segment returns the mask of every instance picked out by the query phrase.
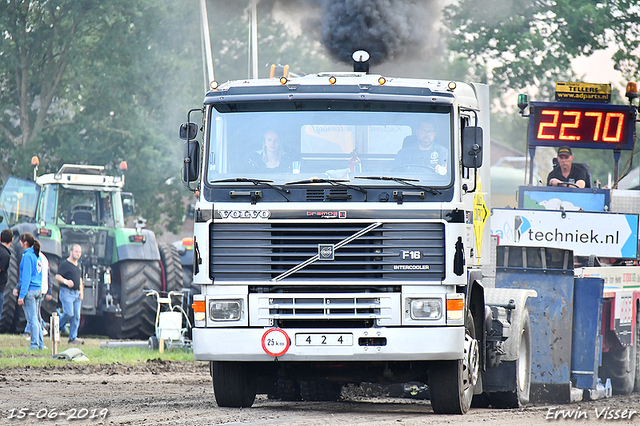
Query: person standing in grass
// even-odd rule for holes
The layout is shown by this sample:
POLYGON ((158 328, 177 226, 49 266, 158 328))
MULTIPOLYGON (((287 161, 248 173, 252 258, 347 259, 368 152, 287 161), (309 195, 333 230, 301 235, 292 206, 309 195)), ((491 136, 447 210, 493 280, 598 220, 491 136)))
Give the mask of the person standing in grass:
POLYGON ((4 301, 4 290, 8 280, 8 271, 11 259, 11 254, 9 248, 11 246, 13 239, 13 232, 7 228, 0 233, 0 316, 2 312, 4 301))
POLYGON ((23 254, 19 269, 20 273, 19 279, 20 291, 18 297, 18 305, 22 306, 26 317, 30 325, 30 350, 44 349, 43 338, 43 334, 37 310, 40 305, 42 280, 42 262, 40 258, 40 242, 36 240, 31 233, 24 233, 20 235, 20 245, 25 250, 23 254))
POLYGON ((79 261, 82 255, 82 247, 78 244, 72 244, 69 248, 69 257, 61 263, 55 278, 60 285, 59 298, 62 304, 63 313, 60 319, 60 329, 63 329, 68 320, 70 325, 69 334, 69 344, 84 344, 83 340, 77 337, 81 313, 81 306, 83 298, 83 286, 81 269, 79 265, 79 261))

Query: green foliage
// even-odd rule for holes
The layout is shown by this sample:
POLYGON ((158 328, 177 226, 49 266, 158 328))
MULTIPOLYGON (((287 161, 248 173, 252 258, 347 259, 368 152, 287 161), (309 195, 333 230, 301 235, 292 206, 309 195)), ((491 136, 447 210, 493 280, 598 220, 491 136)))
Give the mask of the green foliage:
POLYGON ((171 186, 163 184, 166 180, 179 175, 182 146, 175 134, 184 113, 198 99, 201 75, 191 62, 200 55, 198 26, 185 25, 198 10, 196 1, 181 2, 145 0, 135 1, 58 0, 49 2, 10 0, 0 3, 0 27, 5 29, 0 40, 0 131, 1 174, 4 179, 11 174, 23 177, 33 176, 28 160, 34 155, 40 156, 40 173, 56 171, 64 163, 99 164, 115 170, 122 159, 128 161, 130 170, 125 189, 135 194, 140 214, 147 218, 156 232, 164 228, 176 230, 184 211, 179 179, 171 186))
POLYGON ((571 67, 571 60, 582 55, 587 56, 612 44, 619 48, 614 55, 616 68, 622 71, 626 77, 635 78, 639 77, 637 58, 632 54, 640 42, 640 9, 635 1, 617 0, 604 2, 592 0, 564 0, 548 1, 516 0, 507 2, 500 0, 481 1, 463 0, 445 8, 444 19, 449 48, 473 63, 476 74, 485 72, 491 67, 491 84, 500 90, 508 88, 519 90, 529 85, 540 88, 543 94, 552 93, 553 84, 557 81, 571 80, 574 76, 571 67))
MULTIPOLYGON (((453 56, 469 62, 471 79, 486 80, 491 86, 498 106, 509 89, 521 92, 530 87, 537 89, 536 101, 552 101, 556 81, 576 81, 577 77, 571 67, 571 61, 576 57, 589 55, 612 45, 617 49, 613 55, 614 67, 630 80, 637 80, 640 76, 640 67, 636 56, 640 41, 640 8, 635 0, 598 1, 594 0, 556 0, 552 1, 518 0, 509 1, 495 0, 482 1, 462 0, 444 8, 444 34, 453 56)), ((526 147, 526 120, 519 118, 516 111, 507 114, 503 108, 492 113, 492 137, 505 144, 524 151, 526 147)), ((613 174, 614 166, 612 154, 598 150, 576 150, 575 161, 590 163, 593 178, 606 184, 609 173, 613 174)), ((630 153, 623 153, 620 163, 621 175, 625 164, 637 165, 637 158, 630 162, 630 153)), ((614 93, 613 103, 627 103, 614 93)))

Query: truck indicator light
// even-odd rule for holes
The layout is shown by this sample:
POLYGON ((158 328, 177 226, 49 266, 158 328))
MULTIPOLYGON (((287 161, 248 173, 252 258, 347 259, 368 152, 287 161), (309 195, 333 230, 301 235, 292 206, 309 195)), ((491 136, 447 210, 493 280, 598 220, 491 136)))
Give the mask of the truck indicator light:
POLYGON ((463 316, 464 306, 465 302, 462 296, 454 298, 448 298, 446 302, 447 316, 447 321, 463 321, 463 316))

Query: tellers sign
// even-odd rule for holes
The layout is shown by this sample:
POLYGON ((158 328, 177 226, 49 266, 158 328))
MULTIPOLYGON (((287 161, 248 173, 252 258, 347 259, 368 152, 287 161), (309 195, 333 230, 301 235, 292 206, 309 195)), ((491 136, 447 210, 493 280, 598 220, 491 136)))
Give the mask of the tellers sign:
POLYGON ((569 146, 577 148, 593 148, 627 150, 633 148, 635 113, 632 107, 623 105, 565 102, 531 102, 531 110, 529 132, 529 146, 569 146))

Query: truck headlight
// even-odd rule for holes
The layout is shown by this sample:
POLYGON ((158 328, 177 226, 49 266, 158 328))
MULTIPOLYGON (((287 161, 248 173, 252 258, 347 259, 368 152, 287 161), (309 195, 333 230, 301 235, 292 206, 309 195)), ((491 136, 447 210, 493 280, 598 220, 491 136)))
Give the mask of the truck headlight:
POLYGON ((242 311, 242 300, 209 300, 209 315, 211 320, 216 321, 237 321, 241 319, 242 311))
POLYGON ((442 314, 442 300, 433 298, 421 298, 417 299, 411 299, 410 306, 411 319, 423 319, 436 320, 441 318, 442 314))

